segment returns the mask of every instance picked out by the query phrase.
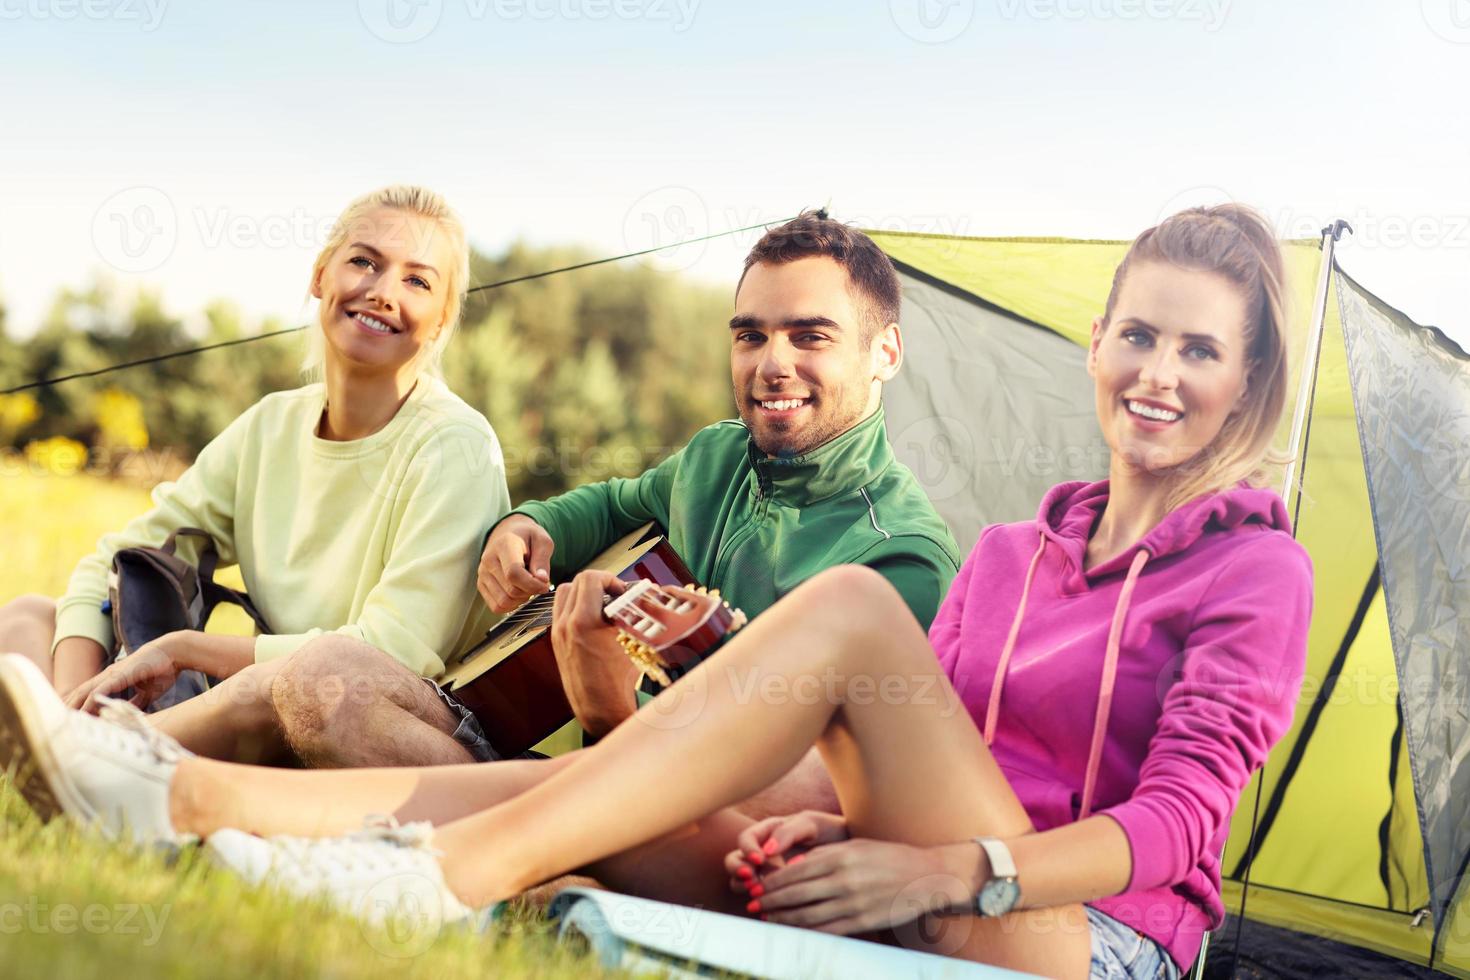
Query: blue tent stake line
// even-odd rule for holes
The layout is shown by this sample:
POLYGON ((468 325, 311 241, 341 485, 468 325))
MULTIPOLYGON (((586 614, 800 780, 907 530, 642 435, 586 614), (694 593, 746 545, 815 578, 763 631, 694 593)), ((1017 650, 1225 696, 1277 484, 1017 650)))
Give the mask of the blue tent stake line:
POLYGON ((962 960, 808 930, 588 888, 566 888, 553 899, 549 912, 560 924, 560 938, 582 937, 603 966, 684 978, 704 977, 716 974, 787 980, 861 980, 902 976, 922 980, 1025 980, 1030 975, 962 960))

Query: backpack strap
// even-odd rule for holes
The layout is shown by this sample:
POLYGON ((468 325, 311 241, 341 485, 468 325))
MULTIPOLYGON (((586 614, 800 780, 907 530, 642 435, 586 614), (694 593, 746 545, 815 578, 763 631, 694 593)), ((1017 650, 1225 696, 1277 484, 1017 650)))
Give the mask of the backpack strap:
MULTIPOLYGON (((218 554, 212 538, 205 530, 192 527, 184 527, 176 530, 168 535, 160 550, 170 555, 175 555, 176 540, 180 535, 202 539, 199 548, 198 574, 201 584, 212 583, 218 560, 218 554)), ((205 622, 209 616, 206 610, 205 622)))
POLYGON ((272 632, 263 616, 247 594, 217 583, 212 581, 201 581, 201 591, 205 598, 206 613, 205 619, 206 623, 210 612, 220 601, 239 606, 254 622, 260 634, 267 635, 272 632))
POLYGON ((239 606, 252 620, 261 634, 271 634, 270 629, 263 616, 247 594, 215 582, 214 577, 218 562, 218 554, 212 537, 204 530, 192 527, 183 527, 171 532, 160 549, 170 555, 174 554, 178 536, 195 537, 202 539, 199 548, 198 577, 200 592, 204 601, 203 614, 198 628, 202 629, 216 605, 223 602, 239 606))

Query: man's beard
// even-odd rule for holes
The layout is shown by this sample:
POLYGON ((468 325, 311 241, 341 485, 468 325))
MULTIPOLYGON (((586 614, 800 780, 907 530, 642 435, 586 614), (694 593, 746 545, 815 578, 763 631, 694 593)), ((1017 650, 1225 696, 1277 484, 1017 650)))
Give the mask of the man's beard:
POLYGON ((794 426, 780 422, 758 423, 759 409, 748 396, 741 401, 741 415, 758 450, 769 456, 790 457, 802 455, 832 440, 858 423, 863 418, 863 406, 858 404, 849 405, 838 391, 832 410, 824 416, 821 410, 827 399, 813 396, 806 410, 812 416, 803 423, 794 426))

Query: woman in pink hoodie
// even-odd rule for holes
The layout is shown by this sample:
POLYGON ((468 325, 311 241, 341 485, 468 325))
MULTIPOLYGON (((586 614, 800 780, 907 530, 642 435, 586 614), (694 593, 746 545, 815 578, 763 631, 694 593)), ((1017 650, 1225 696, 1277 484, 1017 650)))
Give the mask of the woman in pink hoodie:
POLYGON ((15 665, 0 661, 0 721, 45 784, 31 798, 150 837, 208 835, 214 856, 252 875, 347 900, 392 901, 393 882, 435 882, 447 909, 489 903, 576 868, 619 888, 847 935, 892 930, 905 945, 1054 976, 1176 976, 1222 913, 1218 856, 1242 787, 1289 725, 1302 676, 1312 589, 1310 561, 1290 533, 1282 500, 1264 486, 1286 390, 1282 256, 1265 221, 1245 207, 1186 211, 1139 235, 1119 268, 1087 354, 1100 425, 1112 452, 1108 481, 1054 487, 1033 522, 986 527, 926 637, 885 579, 860 567, 835 568, 803 585, 596 747, 558 759, 422 769, 290 773, 184 757, 147 728, 98 730, 99 720, 65 713, 15 665), (815 744, 841 799, 841 816, 808 812, 753 823, 729 809, 789 771, 815 744), (366 812, 432 822, 433 851, 404 829, 330 841, 260 840, 221 829, 314 837, 357 830, 366 812))

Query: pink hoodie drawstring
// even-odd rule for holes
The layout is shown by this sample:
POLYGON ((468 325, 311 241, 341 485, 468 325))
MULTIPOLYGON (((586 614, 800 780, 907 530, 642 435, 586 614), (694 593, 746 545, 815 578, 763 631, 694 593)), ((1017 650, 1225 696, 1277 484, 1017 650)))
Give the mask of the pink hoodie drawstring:
POLYGON ((1091 741, 1080 810, 1078 820, 1085 819, 1090 813, 1097 775, 1100 768, 1102 751, 1109 719, 1119 656, 1122 631, 1134 588, 1150 553, 1141 548, 1133 559, 1116 605, 1108 636, 1093 733, 1091 741))
MULTIPOLYGON (((1146 550, 1140 549, 1132 561, 1116 605, 1107 640, 1093 733, 1088 756, 1079 820, 1089 816, 1109 719, 1124 624, 1135 586, 1143 568, 1150 556, 1146 550)), ((1005 678, 1020 630, 1034 577, 1046 547, 1044 532, 1026 574, 1020 601, 995 671, 987 707, 983 736, 987 746, 993 745, 1005 678)))
POLYGON ((983 736, 987 747, 993 744, 997 723, 1002 690, 1009 662, 1019 633, 1033 580, 1046 546, 1046 538, 1044 532, 1040 538, 1040 543, 1029 566, 1024 582, 1022 594, 1008 635, 995 671, 986 714, 983 736))

